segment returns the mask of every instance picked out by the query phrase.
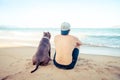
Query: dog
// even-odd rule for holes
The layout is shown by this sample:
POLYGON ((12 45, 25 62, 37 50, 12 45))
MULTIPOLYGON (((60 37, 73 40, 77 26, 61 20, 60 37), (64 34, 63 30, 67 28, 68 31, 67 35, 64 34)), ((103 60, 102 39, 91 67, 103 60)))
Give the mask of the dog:
POLYGON ((50 54, 51 47, 50 42, 51 34, 48 32, 44 32, 43 34, 43 38, 41 40, 36 53, 33 57, 32 59, 33 65, 36 65, 36 68, 30 72, 32 73, 36 71, 38 69, 39 65, 44 66, 48 64, 51 59, 50 57, 51 55, 50 56, 51 52, 50 54))

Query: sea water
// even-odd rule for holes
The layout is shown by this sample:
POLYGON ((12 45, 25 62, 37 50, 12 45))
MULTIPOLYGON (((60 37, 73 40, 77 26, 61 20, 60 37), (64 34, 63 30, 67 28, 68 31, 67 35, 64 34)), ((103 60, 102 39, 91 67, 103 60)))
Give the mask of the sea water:
MULTIPOLYGON (((108 55, 116 56, 120 56, 120 28, 72 28, 70 32, 70 35, 74 35, 74 36, 78 37, 83 44, 80 49, 81 53, 93 54, 108 55)), ((51 40, 52 47, 54 47, 54 36, 58 34, 60 34, 60 29, 58 28, 18 28, 0 27, 0 39, 15 40, 16 42, 17 43, 22 45, 31 46, 29 45, 33 46, 37 46, 38 45, 34 45, 30 42, 39 42, 42 37, 43 33, 44 32, 48 32, 48 31, 50 32, 52 37, 51 40)))

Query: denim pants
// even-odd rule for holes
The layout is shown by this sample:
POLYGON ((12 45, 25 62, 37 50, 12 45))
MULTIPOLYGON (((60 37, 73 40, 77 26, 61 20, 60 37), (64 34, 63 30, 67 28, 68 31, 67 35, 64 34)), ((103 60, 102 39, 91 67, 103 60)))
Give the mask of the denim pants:
POLYGON ((73 69, 77 61, 79 53, 79 49, 75 48, 73 51, 72 56, 72 62, 68 65, 64 65, 57 63, 55 59, 56 55, 56 53, 55 53, 53 61, 55 66, 61 69, 73 69))

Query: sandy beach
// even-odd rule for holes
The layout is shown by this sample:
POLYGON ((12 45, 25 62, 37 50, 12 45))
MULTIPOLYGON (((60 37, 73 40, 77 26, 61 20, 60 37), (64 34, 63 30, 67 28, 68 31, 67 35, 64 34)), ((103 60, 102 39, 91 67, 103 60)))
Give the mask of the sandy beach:
MULTIPOLYGON (((36 51, 37 49, 37 47, 24 46, 18 45, 12 45, 12 43, 8 45, 9 44, 0 43, 3 45, 0 45, 0 80, 120 80, 120 57, 105 56, 99 55, 89 55, 81 53, 80 53, 77 64, 76 65, 74 69, 70 70, 65 70, 59 69, 54 66, 52 61, 47 65, 49 66, 39 66, 39 69, 35 72, 31 74, 30 71, 34 69, 35 66, 32 65, 32 57, 36 51)), ((53 58, 53 57, 55 50, 53 47, 52 50, 51 54, 52 54, 51 58, 53 58)))
MULTIPOLYGON (((0 80, 120 80, 120 0, 0 0, 0 80), (55 49, 58 45, 54 43, 58 43, 60 50, 57 51, 63 54, 67 54, 67 53, 70 48, 78 47, 80 39, 80 49, 78 59, 76 64, 74 68, 70 70, 59 69, 54 65, 53 60, 55 49), (38 48, 40 42, 43 37, 47 39, 49 40, 50 44, 51 52, 51 59, 47 66, 39 66, 37 70, 35 69, 37 65, 33 65, 32 59, 38 48), (51 35, 51 37, 47 35, 44 33, 48 31, 51 35), (62 52, 64 47, 66 52, 62 52), (30 72, 36 70, 33 74, 30 72), (60 34, 63 37, 59 37, 60 34), (60 48, 62 44, 63 48, 60 48)), ((72 57, 63 55, 68 61, 64 61, 59 54, 55 56, 58 57, 57 61, 63 61, 67 64, 72 57)), ((45 52, 48 50, 49 49, 45 49, 45 52)), ((44 50, 39 49, 42 51, 44 52, 44 50)), ((42 41, 46 42, 46 40, 42 41)))

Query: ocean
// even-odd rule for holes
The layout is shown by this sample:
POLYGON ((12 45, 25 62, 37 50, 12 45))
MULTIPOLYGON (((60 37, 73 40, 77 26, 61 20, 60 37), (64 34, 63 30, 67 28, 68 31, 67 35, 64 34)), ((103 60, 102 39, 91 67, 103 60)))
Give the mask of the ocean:
MULTIPOLYGON (((74 35, 74 36, 78 37, 83 44, 80 49, 81 53, 93 54, 100 55, 105 55, 116 56, 120 56, 120 28, 72 28, 70 32, 70 35, 74 35)), ((44 31, 45 32, 50 32, 52 36, 51 41, 52 46, 54 49, 54 36, 58 34, 60 34, 60 29, 58 28, 17 28, 13 27, 15 28, 5 27, 0 27, 0 39, 3 40, 5 39, 8 40, 14 41, 14 43, 19 44, 26 46, 35 46, 35 48, 42 37, 44 31), (35 45, 34 42, 37 42, 35 45)))

